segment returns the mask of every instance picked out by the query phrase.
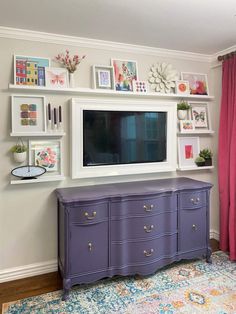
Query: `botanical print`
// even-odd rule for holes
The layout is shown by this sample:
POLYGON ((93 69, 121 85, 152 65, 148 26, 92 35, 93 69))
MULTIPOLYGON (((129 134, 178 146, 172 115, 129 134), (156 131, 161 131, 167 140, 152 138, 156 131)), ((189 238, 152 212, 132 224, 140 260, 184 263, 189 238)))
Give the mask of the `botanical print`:
POLYGON ((185 159, 193 159, 193 146, 191 145, 185 145, 185 159))
POLYGON ((180 128, 181 132, 186 132, 186 133, 194 130, 195 128, 192 120, 180 120, 180 128))
POLYGON ((58 170, 59 154, 59 150, 57 146, 56 145, 54 146, 47 146, 41 147, 43 146, 37 147, 36 145, 35 150, 35 165, 44 167, 47 171, 56 171, 58 170))
POLYGON ((110 72, 111 71, 103 70, 98 70, 98 81, 99 87, 111 87, 110 72))
POLYGON ((208 95, 207 77, 206 74, 190 73, 182 73, 182 79, 188 81, 189 83, 190 90, 190 94, 201 95, 208 95))
POLYGON ((200 128, 202 127, 207 128, 208 126, 207 115, 207 111, 206 107, 202 106, 192 106, 192 117, 194 121, 195 125, 196 128, 200 128))
POLYGON ((23 126, 27 126, 31 125, 32 126, 36 126, 37 124, 37 104, 29 104, 25 103, 20 105, 20 115, 21 125, 23 126))
POLYGON ((189 92, 189 82, 187 81, 176 81, 176 94, 189 94, 190 90, 189 92))
POLYGON ((133 91, 133 85, 132 81, 138 79, 137 76, 137 65, 135 61, 134 61, 113 60, 112 59, 112 64, 114 68, 115 80, 115 87, 117 91, 133 91))

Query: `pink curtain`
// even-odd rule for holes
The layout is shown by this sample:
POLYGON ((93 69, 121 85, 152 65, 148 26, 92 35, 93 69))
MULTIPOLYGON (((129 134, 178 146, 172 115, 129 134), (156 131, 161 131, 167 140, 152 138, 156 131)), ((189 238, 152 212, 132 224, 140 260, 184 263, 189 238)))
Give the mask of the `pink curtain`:
POLYGON ((224 251, 228 251, 229 253, 230 260, 236 260, 236 55, 235 55, 223 61, 222 86, 221 111, 220 116, 219 139, 219 158, 218 162, 219 168, 219 184, 220 206, 220 249, 224 251))

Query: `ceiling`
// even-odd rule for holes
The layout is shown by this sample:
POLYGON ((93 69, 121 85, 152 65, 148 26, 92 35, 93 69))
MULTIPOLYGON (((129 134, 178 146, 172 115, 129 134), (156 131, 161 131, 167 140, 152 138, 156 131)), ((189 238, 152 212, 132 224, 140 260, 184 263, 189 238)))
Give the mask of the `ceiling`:
POLYGON ((207 54, 213 54, 235 45, 236 41, 236 0, 230 0, 219 1, 213 0, 142 0, 71 0, 0 0, 0 26, 17 28, 66 35, 119 42, 161 48, 207 54))

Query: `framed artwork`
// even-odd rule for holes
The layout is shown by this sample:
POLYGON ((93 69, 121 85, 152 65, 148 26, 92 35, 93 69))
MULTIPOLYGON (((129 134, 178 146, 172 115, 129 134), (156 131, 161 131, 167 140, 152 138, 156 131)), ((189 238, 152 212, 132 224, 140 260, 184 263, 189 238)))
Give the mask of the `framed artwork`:
POLYGON ((41 134, 46 132, 46 121, 45 100, 45 96, 23 95, 12 95, 11 102, 12 127, 12 134, 16 133, 20 135, 29 135, 35 133, 41 134))
POLYGON ((189 82, 187 81, 181 80, 177 80, 179 81, 176 81, 175 93, 177 94, 186 95, 190 94, 189 82))
POLYGON ((199 153, 199 137, 179 137, 178 140, 178 155, 179 167, 182 168, 192 167, 196 167, 195 160, 199 153))
POLYGON ((207 76, 206 74, 196 73, 182 72, 181 75, 181 79, 189 82, 190 94, 197 95, 209 95, 208 84, 207 80, 207 76))
POLYGON ((118 91, 133 91, 133 80, 138 80, 138 75, 137 62, 135 61, 127 60, 111 59, 111 63, 114 68, 115 88, 118 91))
POLYGON ((61 169, 62 165, 61 158, 61 140, 55 139, 52 139, 44 141, 38 140, 29 141, 29 164, 31 165, 35 165, 43 167, 46 169, 46 175, 60 175, 62 171, 61 169))
POLYGON ((147 93, 148 91, 148 85, 147 81, 139 81, 133 80, 133 91, 137 93, 147 93))
POLYGON ((14 84, 19 85, 41 86, 45 86, 45 69, 46 67, 50 67, 50 58, 34 57, 30 56, 14 55, 14 84))
POLYGON ((104 66, 94 65, 92 69, 93 69, 93 85, 95 89, 105 89, 114 90, 114 70, 112 66, 104 66))
POLYGON ((195 128, 210 129, 210 119, 209 115, 208 104, 206 103, 191 102, 190 104, 191 108, 191 117, 194 122, 195 128))
POLYGON ((68 71, 66 68, 60 68, 48 67, 50 68, 45 68, 46 86, 46 87, 53 88, 66 88, 70 85, 68 84, 69 80, 68 71))
POLYGON ((194 121, 192 120, 181 120, 179 121, 180 125, 180 132, 182 133, 186 133, 194 131, 195 129, 194 121))

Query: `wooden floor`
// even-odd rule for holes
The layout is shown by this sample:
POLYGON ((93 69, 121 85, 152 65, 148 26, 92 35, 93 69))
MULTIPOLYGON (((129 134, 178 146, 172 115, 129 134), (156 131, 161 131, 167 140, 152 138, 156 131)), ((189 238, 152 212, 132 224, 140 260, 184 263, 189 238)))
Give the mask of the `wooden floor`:
MULTIPOLYGON (((2 303, 4 303, 17 300, 28 297, 42 294, 58 290, 62 288, 62 282, 60 276, 58 272, 53 272, 55 273, 51 273, 23 279, 13 281, 0 284, 0 310, 2 307, 2 303)), ((219 250, 219 242, 213 239, 209 241, 213 252, 219 250)))

